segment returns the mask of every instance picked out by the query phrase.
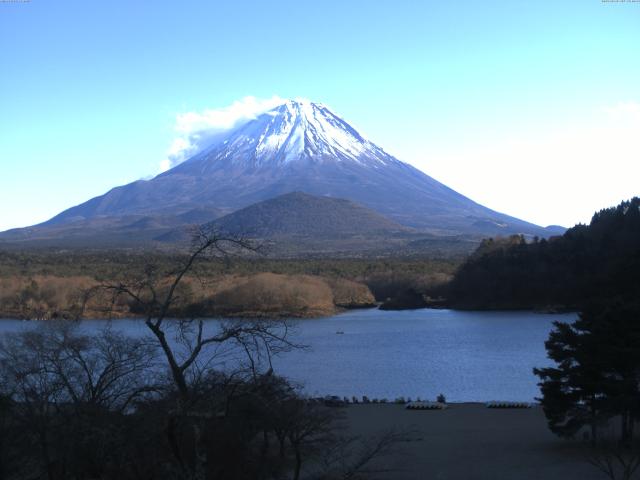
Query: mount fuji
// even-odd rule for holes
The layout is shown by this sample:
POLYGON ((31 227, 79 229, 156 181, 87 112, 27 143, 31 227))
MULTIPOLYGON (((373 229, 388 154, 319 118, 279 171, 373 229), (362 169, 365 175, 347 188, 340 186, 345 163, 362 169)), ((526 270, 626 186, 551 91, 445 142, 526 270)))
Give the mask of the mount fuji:
POLYGON ((149 232, 141 238, 184 224, 204 223, 262 201, 293 192, 303 192, 314 196, 346 199, 366 207, 400 225, 432 235, 464 235, 479 236, 517 234, 547 236, 563 231, 558 229, 547 229, 484 207, 389 154, 366 138, 324 105, 307 101, 290 100, 218 136, 205 148, 184 162, 150 180, 142 180, 112 189, 107 193, 64 211, 43 224, 25 229, 10 231, 2 235, 6 240, 64 236, 67 232, 98 228, 131 228, 149 232))

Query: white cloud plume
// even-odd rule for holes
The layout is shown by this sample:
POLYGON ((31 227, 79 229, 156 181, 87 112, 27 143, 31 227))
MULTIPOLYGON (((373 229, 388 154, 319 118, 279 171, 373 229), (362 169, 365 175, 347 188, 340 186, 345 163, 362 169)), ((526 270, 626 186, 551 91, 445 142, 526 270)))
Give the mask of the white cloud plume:
POLYGON ((212 142, 215 136, 232 129, 283 103, 284 99, 274 95, 268 99, 259 99, 252 96, 248 96, 226 107, 214 109, 206 109, 199 112, 185 112, 177 115, 174 129, 177 136, 172 142, 167 152, 167 157, 160 162, 160 172, 164 172, 184 161, 212 142))

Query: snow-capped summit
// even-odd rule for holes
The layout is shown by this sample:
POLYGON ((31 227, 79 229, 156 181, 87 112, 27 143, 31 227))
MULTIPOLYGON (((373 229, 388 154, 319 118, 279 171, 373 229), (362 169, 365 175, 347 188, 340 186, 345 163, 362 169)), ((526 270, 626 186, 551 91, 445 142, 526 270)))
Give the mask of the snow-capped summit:
POLYGON ((314 163, 331 162, 353 162, 361 164, 384 165, 398 161, 363 136, 341 118, 324 105, 304 100, 287 100, 286 102, 243 124, 219 139, 189 161, 188 169, 199 163, 203 174, 224 166, 241 166, 258 168, 278 165, 282 167, 289 163, 302 161, 314 163))
POLYGON ((59 225, 85 219, 132 215, 154 216, 167 215, 193 217, 193 211, 229 213, 252 204, 292 192, 303 192, 312 195, 347 199, 372 209, 400 224, 435 234, 495 235, 517 233, 545 236, 546 232, 540 227, 494 211, 476 203, 409 165, 395 158, 364 137, 344 120, 322 104, 298 100, 289 100, 220 135, 201 151, 184 162, 149 181, 139 181, 113 189, 105 194, 63 212, 45 224, 59 225))

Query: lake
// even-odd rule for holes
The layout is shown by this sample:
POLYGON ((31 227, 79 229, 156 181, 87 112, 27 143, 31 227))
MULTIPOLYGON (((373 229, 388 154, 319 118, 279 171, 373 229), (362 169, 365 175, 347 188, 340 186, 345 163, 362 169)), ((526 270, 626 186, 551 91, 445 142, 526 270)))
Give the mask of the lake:
MULTIPOLYGON (((543 346, 554 321, 574 321, 576 314, 542 314, 527 312, 482 312, 426 309, 403 311, 368 310, 356 310, 330 317, 297 321, 294 341, 307 345, 309 349, 292 351, 274 359, 274 371, 301 384, 309 395, 367 396, 373 398, 419 397, 433 399, 441 392, 449 401, 487 401, 491 400, 532 401, 540 394, 531 368, 552 365, 543 346)), ((145 335, 146 328, 141 320, 113 320, 112 325, 130 335, 145 335)), ((0 333, 28 328, 39 323, 0 319, 0 333)), ((82 329, 94 330, 106 324, 106 320, 83 321, 82 329)), ((218 320, 208 320, 212 328, 218 320)))

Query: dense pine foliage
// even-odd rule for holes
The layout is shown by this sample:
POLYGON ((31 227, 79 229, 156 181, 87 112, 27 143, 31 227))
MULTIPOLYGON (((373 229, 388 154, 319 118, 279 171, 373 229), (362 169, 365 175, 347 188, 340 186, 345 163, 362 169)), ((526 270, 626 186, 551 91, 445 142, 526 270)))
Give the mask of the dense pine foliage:
POLYGON ((638 302, 617 300, 605 301, 599 300, 581 312, 578 320, 572 324, 557 322, 545 345, 549 356, 557 365, 552 368, 533 369, 541 380, 542 404, 551 430, 561 436, 572 437, 585 427, 589 427, 591 439, 595 442, 602 436, 610 420, 617 417, 620 422, 619 434, 623 443, 627 444, 633 440, 634 427, 640 415, 640 310, 638 302))
POLYGON ((594 215, 589 225, 578 225, 570 229, 562 236, 528 242, 522 237, 516 236, 506 239, 486 240, 458 271, 446 292, 451 304, 461 308, 548 308, 579 309, 594 299, 633 298, 640 294, 640 198, 636 197, 615 207, 602 210, 594 215))

